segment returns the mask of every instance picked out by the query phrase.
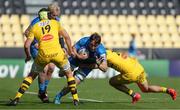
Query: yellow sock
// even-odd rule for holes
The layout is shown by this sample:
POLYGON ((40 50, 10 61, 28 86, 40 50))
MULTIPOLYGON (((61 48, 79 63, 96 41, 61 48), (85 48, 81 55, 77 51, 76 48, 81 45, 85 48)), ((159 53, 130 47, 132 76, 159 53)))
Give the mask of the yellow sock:
POLYGON ((68 86, 70 89, 73 99, 74 100, 78 100, 79 101, 76 87, 76 83, 74 77, 69 78, 67 79, 68 81, 68 86))
POLYGON ((128 94, 131 95, 133 94, 133 90, 129 89, 128 94))
POLYGON ((167 88, 165 87, 160 87, 162 88, 162 92, 167 92, 167 88))
POLYGON ((25 91, 28 89, 32 82, 33 81, 31 77, 26 77, 23 81, 23 82, 18 90, 17 94, 16 94, 15 98, 21 98, 25 91))

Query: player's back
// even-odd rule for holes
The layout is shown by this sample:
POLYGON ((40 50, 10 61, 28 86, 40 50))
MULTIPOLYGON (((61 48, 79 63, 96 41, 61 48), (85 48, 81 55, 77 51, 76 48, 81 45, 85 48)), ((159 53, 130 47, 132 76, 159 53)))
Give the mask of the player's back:
POLYGON ((58 33, 62 28, 59 23, 55 20, 43 20, 35 24, 32 28, 32 33, 33 33, 35 38, 37 39, 39 46, 39 53, 43 53, 45 55, 49 55, 60 50, 62 50, 59 43, 59 37, 58 33))
POLYGON ((110 50, 105 51, 107 52, 107 60, 108 66, 115 69, 116 70, 121 72, 122 73, 132 73, 136 70, 135 69, 139 68, 137 69, 143 69, 143 68, 138 62, 135 58, 127 57, 125 57, 121 54, 118 55, 116 52, 113 52, 110 50))

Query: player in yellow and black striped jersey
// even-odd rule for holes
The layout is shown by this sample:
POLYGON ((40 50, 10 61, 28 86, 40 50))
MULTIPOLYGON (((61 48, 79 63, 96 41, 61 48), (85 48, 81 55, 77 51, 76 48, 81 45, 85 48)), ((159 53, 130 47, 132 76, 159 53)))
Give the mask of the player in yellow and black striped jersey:
POLYGON ((131 96, 132 98, 132 103, 134 103, 138 101, 141 97, 142 96, 138 93, 136 93, 132 90, 130 89, 125 85, 132 83, 137 83, 142 92, 149 92, 160 93, 158 92, 164 93, 168 93, 172 98, 174 101, 176 98, 176 94, 177 94, 175 90, 170 88, 163 87, 154 85, 149 85, 147 79, 146 80, 146 75, 145 71, 143 67, 138 61, 137 59, 130 57, 125 53, 121 53, 119 54, 115 52, 110 51, 112 50, 107 50, 107 61, 108 67, 110 67, 116 70, 121 73, 111 78, 110 78, 109 82, 111 86, 112 86, 118 90, 119 90, 131 96))
MULTIPOLYGON (((44 17, 40 17, 44 19, 42 19, 32 27, 26 40, 25 43, 24 50, 25 48, 26 57, 25 61, 29 61, 31 59, 30 52, 30 46, 32 42, 34 39, 35 37, 37 40, 39 45, 39 49, 37 57, 36 57, 31 69, 31 71, 27 77, 26 77, 18 90, 18 91, 14 99, 10 101, 11 102, 7 105, 13 106, 17 105, 19 100, 32 83, 33 81, 37 76, 37 75, 43 71, 45 66, 50 63, 52 62, 53 63, 64 71, 67 78, 68 87, 69 87, 73 98, 74 104, 77 105, 79 100, 78 98, 76 86, 76 83, 71 71, 69 62, 66 55, 62 49, 59 43, 59 38, 62 32, 64 32, 63 29, 59 23, 55 20, 50 20, 46 17, 47 15, 47 14, 45 11, 42 15, 42 16, 46 15, 46 16, 44 17)), ((62 33, 67 35, 63 36, 65 40, 70 54, 73 54, 73 52, 70 38, 68 34, 64 33, 62 33)))

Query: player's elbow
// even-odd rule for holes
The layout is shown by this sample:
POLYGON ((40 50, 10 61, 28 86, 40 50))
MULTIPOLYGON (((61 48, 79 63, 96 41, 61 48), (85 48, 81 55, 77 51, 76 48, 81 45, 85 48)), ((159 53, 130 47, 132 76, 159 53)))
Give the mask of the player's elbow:
POLYGON ((24 44, 24 48, 29 48, 31 44, 27 39, 24 44))
POLYGON ((26 42, 24 45, 24 48, 28 48, 29 46, 26 42))
POLYGON ((27 28, 24 33, 23 33, 25 37, 28 37, 29 31, 27 28))

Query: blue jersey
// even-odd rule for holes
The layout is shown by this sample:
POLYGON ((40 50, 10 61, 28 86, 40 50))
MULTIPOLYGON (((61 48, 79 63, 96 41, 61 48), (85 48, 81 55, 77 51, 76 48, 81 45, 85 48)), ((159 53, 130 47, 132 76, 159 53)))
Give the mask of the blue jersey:
MULTIPOLYGON (((92 63, 96 63, 96 57, 106 57, 106 50, 104 46, 102 45, 104 44, 99 44, 94 52, 93 52, 90 50, 88 44, 89 46, 90 41, 90 37, 88 36, 89 37, 84 37, 79 40, 75 45, 74 47, 75 47, 77 51, 82 48, 82 47, 87 49, 89 52, 89 57, 85 60, 80 60, 76 58, 70 57, 69 60, 70 63, 72 68, 75 68, 79 66, 79 63, 87 64, 92 63)), ((91 71, 93 69, 85 68, 80 68, 82 72, 81 74, 85 74, 82 76, 87 76, 91 71)))
POLYGON ((130 56, 136 56, 136 50, 137 52, 136 47, 136 45, 135 40, 131 40, 130 42, 130 46, 129 47, 128 52, 130 56))
MULTIPOLYGON (((30 51, 31 55, 33 58, 34 59, 35 59, 38 53, 38 50, 35 46, 36 43, 38 43, 36 39, 35 38, 30 47, 30 51)), ((36 24, 36 23, 40 21, 40 19, 41 18, 38 17, 34 18, 30 24, 30 28, 31 27, 36 24)), ((60 21, 60 19, 58 17, 54 18, 58 21, 60 21)))
POLYGON ((83 48, 82 47, 86 48, 89 52, 89 58, 94 58, 98 57, 98 58, 105 54, 106 54, 106 50, 104 46, 102 45, 104 44, 99 44, 94 52, 90 50, 88 44, 89 46, 90 41, 90 37, 84 37, 80 39, 75 45, 76 50, 79 51, 79 49, 83 48))

